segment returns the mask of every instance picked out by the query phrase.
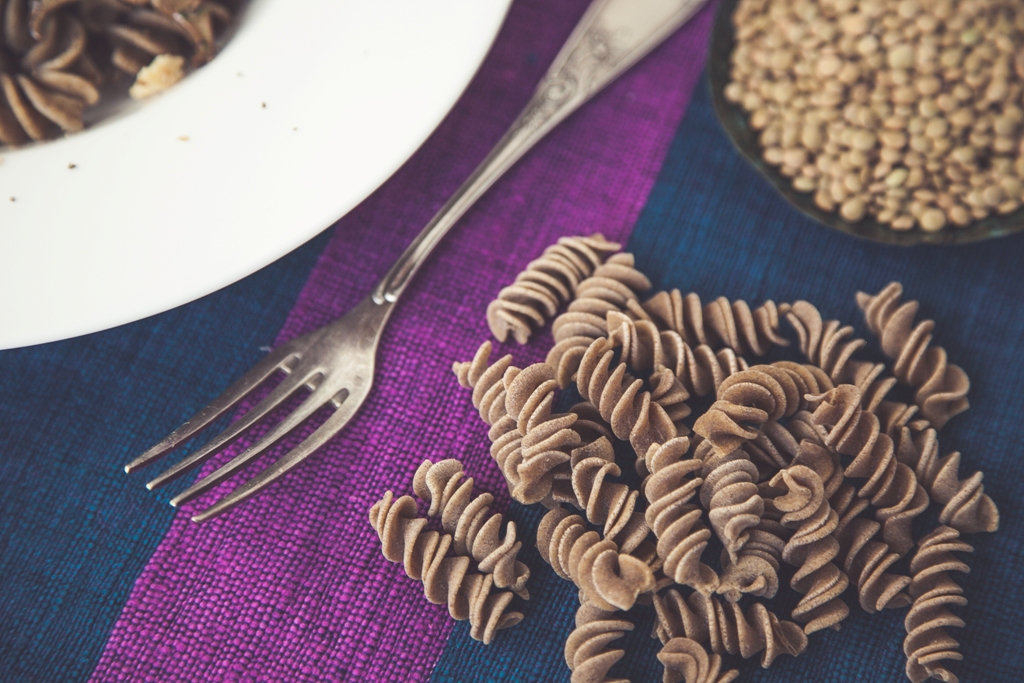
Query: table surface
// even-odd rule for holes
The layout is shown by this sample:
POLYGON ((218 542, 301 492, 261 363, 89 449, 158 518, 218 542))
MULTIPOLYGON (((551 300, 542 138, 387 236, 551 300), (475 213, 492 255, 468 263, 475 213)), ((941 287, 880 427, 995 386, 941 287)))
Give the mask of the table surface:
MULTIPOLYGON (((1002 527, 994 534, 972 536, 971 574, 961 578, 969 604, 956 610, 968 627, 951 630, 965 658, 951 667, 965 681, 1024 681, 1024 655, 1018 645, 1022 546, 1020 430, 1024 371, 1017 357, 1024 346, 1024 235, 957 248, 893 248, 853 239, 813 223, 791 207, 738 156, 714 118, 702 69, 713 6, 704 10, 687 27, 542 142, 463 219, 412 284, 384 336, 374 393, 346 431, 258 498, 207 524, 195 525, 165 503, 188 482, 150 494, 144 476, 125 476, 122 465, 188 417, 275 345, 325 322, 357 302, 507 127, 585 6, 584 0, 517 0, 491 53, 464 96, 422 149, 383 187, 324 234, 239 283, 178 309, 115 329, 58 343, 0 352, 0 653, 5 681, 194 681, 198 680, 569 681, 561 648, 572 626, 577 591, 543 564, 532 544, 541 511, 512 502, 488 453, 486 428, 450 372, 451 361, 468 359, 489 334, 483 315, 488 301, 557 236, 598 231, 625 244, 656 286, 757 302, 806 300, 867 335, 853 296, 898 279, 936 325, 935 339, 971 377, 970 409, 941 430, 942 448, 963 453, 962 474, 984 470, 986 490, 1001 508, 1002 527), (517 523, 532 574, 524 622, 486 647, 470 639, 467 626, 423 599, 421 587, 383 559, 365 512, 386 488, 405 494, 419 462, 457 456, 500 511, 517 523)), ((726 658, 745 681, 903 681, 903 608, 870 615, 855 609, 840 631, 813 634, 807 653, 762 670, 757 659, 726 658)), ((612 672, 642 683, 662 679, 650 609, 637 609, 637 628, 622 641, 628 654, 612 672)), ((552 338, 545 331, 525 346, 501 345, 521 365, 542 360, 552 338)), ((931 512, 914 523, 918 536, 936 522, 931 512)))

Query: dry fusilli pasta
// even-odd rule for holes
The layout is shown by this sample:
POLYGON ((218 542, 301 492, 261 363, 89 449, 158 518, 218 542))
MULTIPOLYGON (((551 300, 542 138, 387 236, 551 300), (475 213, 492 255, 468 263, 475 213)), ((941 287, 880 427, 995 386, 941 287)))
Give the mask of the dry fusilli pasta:
POLYGON ((769 599, 775 596, 779 587, 779 578, 778 574, 785 542, 778 527, 771 520, 761 519, 758 524, 747 531, 748 539, 736 553, 737 559, 733 562, 727 551, 723 551, 721 561, 723 569, 716 592, 730 602, 737 602, 746 594, 769 599))
POLYGON ((543 326, 564 305, 573 298, 580 282, 591 275, 603 262, 607 255, 620 250, 620 245, 607 241, 600 233, 589 236, 562 237, 557 243, 546 248, 541 257, 529 263, 526 269, 518 274, 513 284, 501 290, 497 298, 487 306, 487 321, 492 333, 500 342, 505 342, 510 333, 519 344, 526 344, 534 328, 543 326))
POLYGON ((489 341, 485 341, 478 349, 471 361, 465 362, 455 362, 452 367, 461 387, 473 389, 472 398, 473 406, 479 410, 482 419, 489 425, 493 425, 506 414, 505 399, 506 388, 503 379, 506 372, 511 366, 513 356, 507 355, 499 359, 492 365, 487 365, 493 347, 489 341))
POLYGON ((771 421, 764 424, 755 438, 744 443, 741 449, 758 468, 759 476, 757 481, 762 482, 780 469, 787 467, 797 451, 798 445, 788 430, 777 422, 771 421))
POLYGON ((655 595, 654 602, 657 614, 656 633, 663 642, 678 637, 686 637, 705 646, 715 655, 738 654, 747 659, 760 652, 762 666, 766 668, 779 656, 785 654, 797 656, 807 648, 807 637, 802 628, 795 623, 779 619, 760 602, 754 602, 745 614, 737 603, 726 602, 695 592, 686 601, 676 589, 670 589, 662 595, 655 595))
POLYGON ((712 444, 717 451, 724 455, 740 449, 745 442, 756 438, 759 427, 767 422, 786 417, 805 407, 797 385, 789 373, 782 369, 769 365, 759 365, 735 374, 723 381, 718 391, 718 400, 694 423, 694 431, 712 444))
POLYGON ((921 683, 930 677, 953 683, 959 679, 941 663, 948 660, 962 660, 962 655, 957 651, 959 643, 945 632, 946 627, 964 627, 964 621, 950 612, 948 606, 963 606, 968 602, 963 596, 963 590, 951 577, 949 572, 969 573, 968 565, 954 557, 953 552, 973 552, 972 546, 959 540, 959 531, 942 525, 919 541, 918 550, 911 562, 912 581, 909 590, 914 601, 905 619, 907 634, 904 643, 904 651, 908 658, 906 672, 912 683, 921 683))
MULTIPOLYGON (((518 481, 512 495, 521 502, 528 504, 544 501, 552 496, 558 479, 568 481, 571 450, 581 445, 581 436, 572 428, 579 417, 573 413, 553 415, 551 411, 557 386, 552 368, 544 363, 529 366, 518 373, 512 370, 506 372, 506 411, 509 417, 515 420, 522 439, 521 446, 521 461, 517 467, 518 481)), ((569 493, 569 499, 575 501, 575 497, 569 493)))
POLYGON ((608 645, 634 629, 634 625, 629 621, 621 618, 615 618, 616 610, 606 610, 584 601, 577 610, 575 617, 575 628, 568 636, 564 650, 565 661, 572 672, 571 683, 629 683, 627 679, 608 679, 608 673, 612 666, 624 656, 625 652, 621 649, 609 649, 608 645))
POLYGON ((489 427, 488 436, 491 442, 490 453, 503 475, 510 494, 512 494, 520 483, 518 468, 522 461, 522 436, 514 420, 506 414, 489 427))
MULTIPOLYGON (((851 339, 854 333, 852 326, 843 326, 836 320, 824 321, 816 307, 805 301, 797 301, 789 307, 785 317, 798 334, 801 353, 826 373, 833 384, 847 383, 855 385, 861 392, 865 409, 875 411, 896 383, 896 378, 882 376, 885 370, 884 364, 853 359, 853 355, 868 343, 862 339, 851 339)), ((902 403, 888 407, 890 413, 907 407, 902 403)))
MULTIPOLYGON (((939 458, 936 432, 919 386, 918 406, 888 399, 898 380, 957 374, 930 345, 931 321, 912 327, 916 303, 899 305, 899 290, 889 287, 876 297, 859 296, 860 303, 885 339, 900 337, 892 377, 884 365, 853 357, 867 342, 805 301, 776 305, 770 301, 753 310, 744 302, 720 298, 703 307, 698 295, 662 291, 640 304, 639 295, 651 286, 628 254, 616 254, 575 285, 577 299, 553 322, 555 345, 545 363, 518 370, 508 357, 488 367, 489 344, 481 348, 472 362, 454 366, 461 384, 474 389, 473 403, 491 426, 492 453, 517 499, 550 506, 537 532, 537 548, 557 574, 576 583, 583 606, 565 652, 576 683, 604 681, 624 652, 606 646, 634 626, 614 612, 654 602, 666 682, 727 683, 738 674, 721 670, 724 654, 760 655, 764 667, 782 654, 799 655, 807 646, 807 634, 838 625, 850 612, 841 595, 852 581, 866 612, 914 604, 907 622, 908 675, 916 682, 931 674, 951 676, 940 662, 960 656, 941 626, 961 623, 944 609, 962 594, 943 571, 960 567, 946 550, 970 550, 948 526, 927 537, 910 565, 915 579, 889 571, 912 546, 911 523, 928 506, 930 493, 941 506, 940 521, 964 532, 996 529, 999 512, 981 487, 981 474, 959 480, 959 453, 939 458), (786 361, 749 367, 741 354, 761 355, 788 342, 779 333, 779 316, 787 317, 809 364, 786 361), (797 568, 788 585, 802 595, 788 622, 779 619, 757 600, 778 594, 782 562, 797 568), (622 483, 611 436, 631 443, 647 504, 644 515, 637 508, 639 493, 622 483), (584 401, 565 414, 554 414, 556 390, 575 380, 584 401), (715 391, 716 402, 688 428, 689 399, 715 391), (701 559, 713 532, 723 544, 720 576, 701 559), (694 592, 685 600, 672 584, 688 585, 694 592), (581 508, 587 519, 559 506, 562 501, 581 508), (844 470, 839 455, 852 458, 844 470), (604 531, 588 530, 587 520, 604 531)), ((569 298, 574 275, 557 278, 550 263, 544 272, 558 284, 544 296, 541 284, 512 285, 524 316, 515 328, 528 334, 569 298)), ((937 391, 927 397, 933 407, 950 397, 937 391)), ((468 490, 461 515, 470 519, 468 490)), ((562 249, 558 267, 569 267, 562 249)))
MULTIPOLYGON (((758 491, 758 469, 741 449, 723 455, 713 448, 709 441, 703 441, 697 447, 694 458, 702 463, 701 475, 704 479, 700 492, 700 498, 703 508, 708 511, 708 516, 711 526, 722 543, 729 562, 734 565, 739 562, 739 551, 751 540, 751 530, 759 524, 764 513, 764 502, 758 491)), ((773 568, 769 566, 764 570, 774 573, 778 565, 773 568)))
POLYGON ((738 670, 721 671, 722 661, 720 654, 710 655, 697 641, 684 637, 675 637, 665 643, 657 656, 665 668, 663 683, 728 683, 740 676, 738 670))
POLYGON ((642 559, 621 552, 614 542, 600 537, 596 531, 588 531, 582 518, 562 508, 554 508, 543 517, 537 531, 537 546, 543 559, 550 564, 557 574, 572 581, 596 607, 609 611, 631 609, 639 595, 652 590, 656 586, 653 571, 642 559))
POLYGON ((661 335, 661 343, 665 358, 665 364, 676 376, 687 391, 698 396, 704 396, 717 391, 723 381, 728 377, 750 367, 744 358, 731 349, 726 348, 715 351, 708 345, 701 345, 691 348, 679 335, 672 331, 663 331, 661 335))
POLYGON ((685 437, 679 437, 662 444, 651 444, 644 458, 645 468, 650 474, 643 483, 643 490, 648 503, 645 515, 648 524, 657 538, 657 552, 662 561, 664 574, 677 583, 688 586, 708 595, 717 588, 718 578, 713 569, 700 560, 711 536, 711 532, 702 522, 702 509, 690 502, 704 481, 698 476, 691 476, 703 466, 700 460, 684 457, 689 449, 689 440, 685 437))
POLYGON ((891 573, 887 570, 900 559, 900 555, 892 550, 884 541, 875 539, 882 527, 874 520, 859 516, 869 505, 868 501, 857 497, 855 487, 845 482, 830 499, 830 504, 839 516, 838 526, 833 533, 840 543, 839 561, 843 569, 857 588, 859 603, 865 611, 872 613, 888 608, 897 608, 909 604, 909 598, 902 591, 909 585, 910 577, 891 573))
POLYGON ((908 301, 901 304, 902 285, 894 281, 874 296, 859 291, 856 301, 865 314, 868 327, 879 338, 883 353, 894 361, 893 374, 901 381, 916 389, 915 402, 921 409, 921 415, 939 430, 952 417, 966 410, 969 405, 966 395, 970 384, 967 375, 959 366, 947 363, 947 356, 943 347, 931 346, 934 321, 925 319, 914 326, 914 319, 919 307, 918 301, 908 301))
POLYGON ((473 497, 473 478, 464 478, 462 463, 457 460, 449 459, 434 463, 425 459, 414 475, 413 488, 416 495, 429 504, 428 516, 440 516, 443 530, 453 536, 455 553, 469 556, 478 563, 479 572, 494 575, 494 584, 500 588, 508 588, 524 599, 530 598, 525 585, 530 575, 529 567, 516 559, 522 543, 516 539, 517 529, 513 521, 508 521, 504 536, 501 531, 502 517, 500 513, 489 514, 493 497, 489 492, 473 497))
POLYGON ((774 499, 774 506, 784 513, 781 520, 783 525, 795 529, 793 536, 788 540, 782 554, 783 560, 798 568, 790 585, 804 596, 792 613, 794 620, 805 624, 804 629, 807 634, 829 627, 835 628, 849 613, 849 609, 840 597, 849 585, 848 578, 833 562, 839 551, 839 542, 831 535, 838 526, 838 516, 829 504, 823 482, 814 469, 798 464, 780 471, 772 480, 772 485, 784 488, 787 493, 774 499))
POLYGON ((812 415, 815 423, 827 430, 825 444, 844 455, 853 456, 853 460, 845 472, 846 476, 868 479, 858 490, 859 497, 869 498, 876 509, 876 519, 882 523, 883 536, 887 544, 896 552, 903 556, 913 545, 910 528, 911 521, 928 507, 928 493, 919 484, 913 470, 905 464, 897 461, 892 438, 880 432, 880 424, 877 416, 861 407, 860 391, 853 385, 843 384, 826 393, 812 415))
POLYGON ((652 443, 662 443, 678 435, 676 426, 664 408, 652 400, 651 392, 643 390, 643 381, 632 377, 627 371, 624 364, 618 362, 612 370, 615 354, 609 339, 601 337, 595 340, 588 348, 580 364, 577 379, 578 388, 582 397, 596 406, 602 418, 609 424, 616 437, 630 442, 638 456, 642 457, 652 443))
POLYGON ((607 481, 607 477, 620 475, 621 471, 614 461, 614 450, 608 439, 603 437, 596 441, 573 451, 571 479, 577 502, 591 524, 603 525, 603 538, 615 542, 624 553, 631 553, 645 540, 650 531, 643 513, 635 508, 639 492, 624 484, 607 481))
POLYGON ((703 307, 697 293, 689 293, 684 298, 678 288, 667 292, 659 292, 643 304, 643 309, 662 329, 674 331, 691 347, 707 345, 713 348, 725 346, 740 354, 751 352, 758 356, 764 355, 772 345, 786 346, 789 342, 779 334, 779 309, 772 301, 768 301, 752 311, 747 303, 742 300, 731 302, 723 296, 703 307))
POLYGON ((558 316, 552 324, 552 331, 556 345, 549 351, 546 362, 554 367, 560 386, 564 388, 569 385, 587 348, 595 339, 607 336, 608 331, 606 318, 609 311, 623 312, 630 309, 641 311, 637 296, 651 287, 649 280, 635 268, 633 254, 621 253, 612 256, 594 271, 593 275, 580 283, 576 292, 577 297, 568 307, 567 311, 558 316))
POLYGON ((422 580, 427 599, 436 604, 447 604, 450 615, 457 620, 470 620, 472 637, 489 645, 497 630, 513 626, 524 616, 518 612, 505 612, 514 596, 508 591, 492 593, 493 577, 469 571, 471 560, 466 556, 447 556, 452 544, 451 535, 425 530, 427 520, 416 516, 416 504, 410 496, 402 496, 396 500, 389 490, 370 510, 370 521, 380 540, 385 558, 393 562, 402 562, 409 578, 422 580))
POLYGON ((960 453, 956 451, 940 458, 936 430, 931 428, 912 436, 908 428, 903 428, 897 442, 897 456, 899 460, 914 469, 919 481, 935 502, 943 506, 939 516, 939 522, 950 526, 963 533, 992 532, 999 528, 999 512, 993 500, 985 492, 982 484, 983 474, 978 472, 963 480, 959 479, 960 453))
POLYGON ((621 313, 610 311, 607 316, 609 348, 621 347, 620 362, 647 381, 651 388, 651 400, 662 407, 681 433, 687 433, 689 428, 681 421, 690 414, 690 406, 686 403, 689 393, 670 368, 665 366, 667 360, 662 347, 660 334, 651 321, 635 321, 621 313))

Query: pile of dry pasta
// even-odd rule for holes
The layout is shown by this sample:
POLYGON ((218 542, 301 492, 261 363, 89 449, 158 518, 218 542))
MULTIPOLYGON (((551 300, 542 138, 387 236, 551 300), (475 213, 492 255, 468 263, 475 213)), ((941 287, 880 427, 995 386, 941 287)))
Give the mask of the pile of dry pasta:
MULTIPOLYGON (((967 407, 968 376, 932 341, 933 321, 916 321, 917 301, 902 302, 899 283, 856 298, 892 367, 856 358, 867 342, 805 301, 756 307, 720 298, 704 306, 695 293, 657 292, 620 247, 595 236, 562 238, 506 287, 486 311, 491 330, 501 342, 511 335, 522 344, 552 317, 555 343, 545 362, 518 369, 508 355, 490 364, 491 342, 453 369, 489 428, 492 455, 516 501, 548 507, 537 532, 537 548, 556 573, 579 587, 580 606, 564 652, 574 683, 609 681, 608 672, 625 654, 613 642, 635 626, 626 616, 636 603, 654 604, 665 682, 725 683, 739 674, 725 669, 724 655, 758 656, 766 668, 780 655, 799 656, 816 630, 839 627, 853 603, 868 612, 907 607, 905 650, 910 681, 957 680, 946 664, 963 657, 945 627, 964 624, 948 608, 967 602, 953 575, 969 570, 959 554, 973 551, 960 536, 998 529, 998 509, 983 489, 981 472, 961 478, 959 452, 941 456, 937 431, 967 407), (793 329, 804 361, 752 364, 748 360, 790 343, 780 330, 783 318, 793 329), (642 482, 638 491, 621 482, 614 443, 629 444, 642 482), (795 567, 787 583, 800 599, 789 615, 776 615, 764 603, 786 589, 782 566, 795 567), (911 523, 931 505, 938 507, 939 526, 921 538, 912 538, 911 523), (555 411, 557 393, 574 384, 583 400, 563 414, 555 411), (888 396, 898 382, 913 389, 913 403, 902 403, 888 396), (707 397, 708 410, 692 420, 690 397, 707 397), (720 561, 709 563, 705 551, 715 537, 722 547, 720 561)), ((369 512, 387 559, 403 563, 409 576, 423 581, 428 600, 447 605, 454 619, 470 619, 472 636, 489 643, 497 630, 520 622, 522 613, 507 611, 514 594, 527 598, 528 567, 516 558, 521 547, 515 524, 490 511, 492 494, 477 495, 457 460, 425 461, 415 473, 414 492, 440 520, 441 531, 429 530, 412 497, 387 494, 369 512)))
POLYGON ((131 97, 141 99, 177 83, 186 71, 210 60, 216 51, 216 42, 233 17, 236 2, 213 0, 0 0, 0 144, 13 146, 54 137, 83 129, 83 110, 96 103, 120 81, 132 76, 131 97))

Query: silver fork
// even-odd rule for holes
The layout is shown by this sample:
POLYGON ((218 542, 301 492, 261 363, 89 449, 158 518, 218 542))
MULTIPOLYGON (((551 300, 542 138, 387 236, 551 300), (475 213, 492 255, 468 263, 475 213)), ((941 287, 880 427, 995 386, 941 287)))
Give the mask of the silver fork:
POLYGON ((445 234, 485 191, 550 130, 685 23, 707 0, 595 0, 584 14, 522 112, 488 156, 437 213, 368 296, 342 318, 279 346, 189 421, 124 467, 129 473, 159 459, 186 442, 237 405, 254 390, 280 371, 287 376, 258 404, 201 448, 147 483, 150 491, 190 471, 232 444, 303 388, 311 392, 293 412, 233 459, 174 498, 170 503, 176 507, 196 498, 256 460, 321 409, 331 405, 335 411, 306 439, 252 478, 191 518, 197 523, 216 516, 260 491, 298 464, 346 426, 364 402, 372 386, 377 345, 396 302, 416 272, 445 234))

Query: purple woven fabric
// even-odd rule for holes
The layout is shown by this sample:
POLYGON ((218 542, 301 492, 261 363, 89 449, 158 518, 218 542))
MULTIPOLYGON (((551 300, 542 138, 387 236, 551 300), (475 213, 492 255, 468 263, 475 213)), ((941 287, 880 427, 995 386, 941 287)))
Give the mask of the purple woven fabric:
MULTIPOLYGON (((702 68, 711 11, 706 8, 682 31, 560 127, 481 200, 444 241, 406 293, 382 339, 375 388, 361 412, 341 435, 262 495, 214 521, 197 526, 188 521, 190 507, 180 514, 136 583, 92 678, 103 681, 302 680, 424 681, 441 652, 452 624, 444 607, 427 604, 421 586, 383 558, 366 512, 386 489, 410 493, 412 473, 423 458, 459 457, 482 489, 495 493, 499 511, 508 504, 507 492, 489 455, 486 428, 450 372, 453 360, 466 360, 489 335, 483 315, 488 301, 546 246, 562 235, 601 232, 610 239, 625 240, 644 203, 702 68)), ((586 5, 584 0, 517 1, 489 57, 460 102, 423 148, 382 188, 341 221, 280 334, 279 342, 312 329, 341 314, 363 297, 414 235, 487 152, 519 110, 586 5)), ((544 343, 509 350, 519 363, 535 362, 543 355, 544 343)))

